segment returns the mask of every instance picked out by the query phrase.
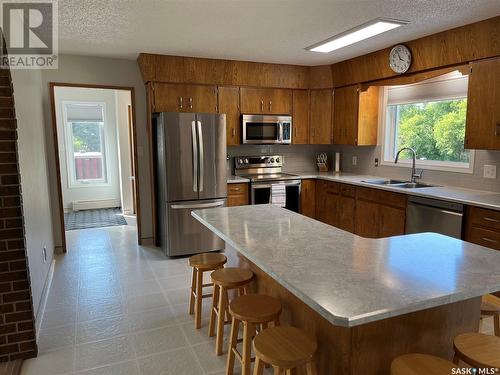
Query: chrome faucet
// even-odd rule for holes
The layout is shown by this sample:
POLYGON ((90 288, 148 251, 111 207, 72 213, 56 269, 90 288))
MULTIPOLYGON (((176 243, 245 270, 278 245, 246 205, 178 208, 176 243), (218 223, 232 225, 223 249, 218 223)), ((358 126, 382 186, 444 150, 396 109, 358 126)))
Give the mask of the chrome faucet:
POLYGON ((416 161, 416 153, 414 149, 409 147, 404 147, 399 150, 396 155, 395 160, 395 164, 399 163, 398 162, 399 156, 402 151, 407 150, 411 152, 412 154, 412 162, 411 181, 412 183, 416 183, 416 178, 421 178, 422 174, 422 170, 420 170, 417 174, 416 165, 415 167, 416 161))

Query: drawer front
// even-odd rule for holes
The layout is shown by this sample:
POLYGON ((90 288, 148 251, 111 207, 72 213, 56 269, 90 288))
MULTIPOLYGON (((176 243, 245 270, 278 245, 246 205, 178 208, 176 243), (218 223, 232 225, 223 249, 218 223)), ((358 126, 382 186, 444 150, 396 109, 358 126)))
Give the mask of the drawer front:
POLYGON ((486 229, 473 226, 469 230, 467 241, 480 245, 498 250, 500 250, 500 234, 496 231, 486 229))
POLYGON ((356 190, 355 186, 350 185, 342 184, 340 190, 341 195, 345 196, 346 197, 355 197, 355 194, 356 190))
POLYGON ((500 212, 498 211, 491 210, 474 207, 470 206, 469 209, 469 220, 472 225, 477 225, 496 230, 500 232, 500 212))
POLYGON ((406 208, 406 195, 404 194, 395 193, 371 188, 357 187, 356 190, 357 198, 360 199, 376 202, 385 205, 397 207, 402 208, 406 208))
POLYGON ((228 191, 228 195, 239 195, 244 194, 248 195, 248 183, 230 183, 232 184, 228 184, 227 191, 228 191))
POLYGON ((240 206, 249 204, 249 198, 247 194, 236 194, 232 195, 228 195, 227 202, 228 207, 240 206))

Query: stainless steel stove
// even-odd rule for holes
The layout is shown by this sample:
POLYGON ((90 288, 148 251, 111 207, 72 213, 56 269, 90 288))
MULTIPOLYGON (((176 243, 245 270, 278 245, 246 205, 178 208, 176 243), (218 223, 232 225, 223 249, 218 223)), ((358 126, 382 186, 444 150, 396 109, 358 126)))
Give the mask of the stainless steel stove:
POLYGON ((235 175, 247 178, 251 181, 251 204, 274 204, 298 212, 300 208, 300 194, 301 180, 295 175, 282 172, 283 162, 283 158, 280 154, 270 156, 247 156, 235 157, 235 175))

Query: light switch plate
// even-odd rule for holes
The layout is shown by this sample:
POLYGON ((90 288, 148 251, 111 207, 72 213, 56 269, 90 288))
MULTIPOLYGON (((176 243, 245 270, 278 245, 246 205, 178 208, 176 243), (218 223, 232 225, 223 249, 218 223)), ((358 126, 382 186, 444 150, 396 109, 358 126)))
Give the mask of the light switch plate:
POLYGON ((484 165, 483 170, 483 177, 485 178, 496 179, 496 166, 494 165, 484 165))
POLYGON ((352 165, 355 166, 357 165, 357 156, 353 156, 352 159, 352 165))

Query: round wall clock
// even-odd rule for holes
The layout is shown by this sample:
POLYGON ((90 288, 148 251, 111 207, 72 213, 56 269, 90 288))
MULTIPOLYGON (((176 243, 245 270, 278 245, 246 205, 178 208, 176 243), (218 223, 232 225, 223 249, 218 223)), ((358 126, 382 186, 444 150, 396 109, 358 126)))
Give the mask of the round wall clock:
POLYGON ((393 47, 390 52, 389 57, 389 65, 391 69, 395 72, 400 74, 407 72, 410 67, 412 59, 411 51, 404 45, 400 44, 393 47))

